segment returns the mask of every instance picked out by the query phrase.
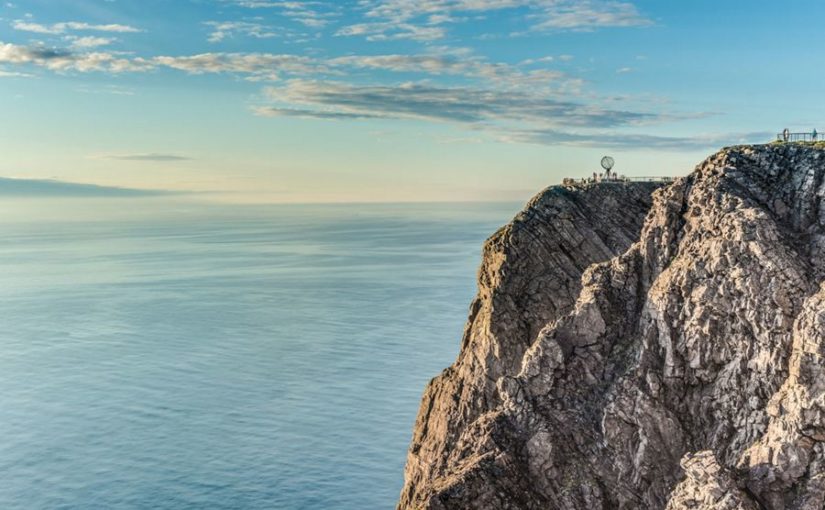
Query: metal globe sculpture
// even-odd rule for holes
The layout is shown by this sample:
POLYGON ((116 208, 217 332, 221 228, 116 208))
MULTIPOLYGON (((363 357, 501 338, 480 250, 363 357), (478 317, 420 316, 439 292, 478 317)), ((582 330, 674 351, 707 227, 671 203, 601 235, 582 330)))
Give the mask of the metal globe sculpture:
POLYGON ((614 166, 615 162, 613 158, 609 156, 604 156, 601 160, 601 165, 604 170, 608 172, 610 172, 614 166))

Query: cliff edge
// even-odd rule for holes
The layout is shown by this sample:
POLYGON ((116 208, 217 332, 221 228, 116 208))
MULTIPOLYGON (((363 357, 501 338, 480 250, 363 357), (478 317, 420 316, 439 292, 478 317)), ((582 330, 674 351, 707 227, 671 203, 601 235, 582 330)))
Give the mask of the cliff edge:
POLYGON ((693 173, 669 185, 604 183, 580 188, 552 187, 537 195, 516 218, 487 241, 479 277, 479 293, 472 305, 458 360, 428 385, 423 398, 408 457, 399 509, 579 509, 583 508, 716 509, 822 509, 825 505, 825 229, 825 150, 815 145, 775 144, 727 148, 705 160, 693 173))

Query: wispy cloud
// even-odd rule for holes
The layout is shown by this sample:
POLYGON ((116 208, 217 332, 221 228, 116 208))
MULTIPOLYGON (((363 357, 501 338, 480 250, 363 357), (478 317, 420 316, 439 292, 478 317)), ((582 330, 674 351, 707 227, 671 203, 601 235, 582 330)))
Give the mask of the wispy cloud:
POLYGON ((191 56, 161 56, 153 58, 151 62, 155 65, 163 66, 193 74, 218 73, 232 73, 252 75, 257 79, 279 79, 282 73, 291 74, 306 74, 319 72, 321 67, 315 60, 308 57, 286 54, 250 53, 245 54, 235 53, 205 53, 191 56))
POLYGON ((275 9, 281 15, 309 28, 319 29, 324 27, 333 19, 339 16, 340 12, 336 3, 313 0, 222 0, 226 3, 250 9, 275 9))
POLYGON ((337 120, 369 119, 384 118, 384 115, 365 113, 367 112, 351 112, 307 109, 291 108, 272 106, 257 106, 252 109, 258 116, 273 117, 292 117, 312 119, 337 120))
POLYGON ((0 178, 0 196, 9 197, 97 197, 143 197, 164 195, 170 192, 163 191, 103 186, 54 180, 0 178))
POLYGON ((419 73, 432 76, 449 75, 480 79, 489 83, 509 88, 526 86, 543 88, 552 87, 578 88, 582 84, 580 79, 572 77, 563 72, 551 69, 537 69, 525 71, 513 65, 497 62, 491 62, 485 59, 468 54, 444 54, 440 55, 424 54, 391 54, 389 55, 349 56, 336 58, 326 61, 326 65, 337 68, 371 69, 404 73, 419 73))
POLYGON ((110 84, 109 85, 95 86, 82 86, 75 89, 78 92, 90 94, 104 94, 122 96, 135 96, 135 90, 116 85, 110 84))
POLYGON ((77 49, 87 49, 105 46, 112 44, 116 39, 107 37, 87 36, 82 37, 68 36, 68 39, 72 48, 77 49))
POLYGON ((271 115, 332 116, 337 115, 358 118, 374 118, 413 119, 469 124, 532 123, 601 128, 634 125, 674 119, 667 115, 608 109, 516 91, 463 87, 440 87, 424 84, 404 84, 397 86, 357 86, 339 82, 292 80, 282 87, 268 87, 265 92, 268 98, 276 103, 269 110, 265 107, 257 112, 271 115), (279 105, 305 105, 300 109, 285 109, 279 105))
POLYGON ((535 31, 552 30, 591 30, 606 27, 635 27, 652 25, 652 21, 641 14, 631 2, 618 1, 576 0, 574 1, 551 1, 535 2, 538 12, 533 17, 537 22, 530 28, 535 31))
POLYGON ((89 31, 119 33, 132 33, 141 32, 141 30, 128 25, 116 24, 93 24, 82 22, 63 22, 47 25, 29 22, 21 20, 15 20, 11 26, 16 30, 44 34, 62 34, 73 31, 89 31))
POLYGON ((80 72, 107 71, 114 73, 143 71, 153 68, 152 64, 141 58, 128 58, 105 52, 76 52, 72 50, 63 48, 51 48, 39 45, 35 46, 26 46, 0 42, 0 64, 25 65, 32 65, 45 68, 54 71, 68 71, 72 70, 80 72))
POLYGON ((341 36, 363 36, 370 41, 402 40, 427 41, 433 41, 444 38, 447 33, 446 29, 442 27, 426 26, 419 25, 412 23, 399 23, 388 21, 387 22, 367 23, 362 23, 350 25, 337 30, 336 35, 341 36))
POLYGON ((126 161, 137 161, 160 162, 170 162, 190 160, 192 158, 176 154, 164 153, 137 153, 135 154, 117 154, 98 156, 98 158, 126 161))
POLYGON ((252 81, 278 81, 284 78, 330 76, 343 76, 359 70, 382 71, 418 75, 423 79, 446 75, 481 80, 491 85, 507 89, 522 88, 575 92, 582 87, 583 81, 560 71, 543 67, 526 69, 522 66, 490 61, 469 52, 441 50, 436 54, 351 55, 342 57, 322 58, 291 54, 210 52, 192 55, 143 57, 132 57, 115 52, 88 50, 112 42, 106 38, 84 38, 72 38, 70 47, 64 48, 47 47, 42 45, 26 46, 0 42, 0 64, 33 65, 59 72, 108 72, 112 73, 143 72, 160 68, 168 68, 192 74, 213 74, 226 73, 235 74, 252 81))
POLYGON ((247 76, 253 80, 278 80, 282 74, 301 75, 322 72, 331 70, 323 62, 307 57, 290 54, 248 53, 206 53, 182 56, 130 57, 117 53, 101 51, 81 51, 77 48, 58 48, 41 45, 29 46, 0 42, 0 64, 19 65, 32 65, 58 72, 74 71, 79 72, 107 72, 112 73, 143 72, 163 67, 186 72, 191 74, 224 73, 233 73, 247 76))
MULTIPOLYGON (((37 46, 29 47, 0 43, 0 64, 30 64, 56 71, 99 71, 117 73, 165 68, 193 74, 231 73, 252 80, 269 80, 274 84, 264 89, 265 101, 252 107, 256 116, 295 117, 328 120, 394 119, 449 123, 471 130, 482 130, 495 134, 501 141, 568 145, 594 143, 601 145, 637 145, 645 142, 658 147, 693 147, 694 139, 664 138, 633 134, 602 135, 605 129, 623 130, 701 117, 706 115, 643 110, 637 107, 618 108, 615 99, 577 95, 582 80, 544 66, 552 59, 542 59, 514 64, 491 62, 470 52, 458 51, 429 54, 352 55, 343 57, 323 58, 286 54, 254 53, 207 53, 179 56, 127 57, 105 52, 81 52, 37 46), (396 84, 353 84, 352 74, 360 70, 419 75, 418 81, 396 84), (442 86, 430 80, 444 75, 460 77, 462 85, 442 86)), ((186 157, 166 154, 109 155, 113 159, 140 161, 180 161, 186 157)))
POLYGON ((8 71, 0 68, 0 78, 8 78, 12 77, 23 78, 28 78, 33 76, 31 74, 14 71, 8 71))
MULTIPOLYGON (((631 1, 617 0, 361 0, 347 5, 319 0, 213 0, 225 6, 229 17, 241 13, 241 18, 204 22, 213 44, 235 37, 267 39, 294 33, 288 24, 278 22, 279 16, 309 27, 322 28, 333 23, 331 33, 341 36, 357 36, 372 40, 408 39, 425 43, 420 53, 325 56, 309 53, 223 52, 217 51, 178 55, 142 55, 104 49, 116 39, 102 35, 140 31, 129 25, 66 22, 46 25, 20 20, 13 23, 15 29, 44 34, 60 34, 66 48, 0 43, 0 66, 34 66, 57 72, 90 72, 117 73, 174 70, 190 74, 228 74, 246 80, 268 82, 252 111, 260 116, 346 121, 378 119, 412 120, 453 124, 471 133, 507 142, 570 145, 592 144, 623 146, 689 147, 698 141, 690 138, 668 138, 634 133, 646 126, 698 117, 694 115, 651 110, 647 104, 613 101, 597 94, 584 95, 585 82, 572 74, 569 55, 546 56, 512 62, 495 62, 474 53, 472 49, 433 43, 452 35, 451 27, 492 16, 509 16, 532 34, 554 31, 586 31, 609 27, 641 27, 653 23, 631 1), (349 9, 346 26, 340 24, 344 10, 349 9), (258 10, 254 17, 247 17, 244 10, 258 10), (76 34, 80 31, 97 31, 105 34, 76 34)), ((124 161, 171 162, 189 159, 175 154, 146 153, 103 156, 124 161)), ((613 63, 618 74, 632 71, 613 63)))
POLYGON ((391 0, 360 0, 359 4, 364 11, 365 18, 372 20, 351 24, 338 30, 337 36, 362 36, 373 41, 396 39, 410 39, 422 41, 432 41, 446 37, 447 31, 444 25, 466 21, 470 15, 507 11, 524 19, 531 32, 566 30, 591 30, 607 27, 633 27, 651 25, 652 21, 640 13, 634 4, 626 1, 609 0, 391 0))
POLYGON ((612 148, 627 148, 649 150, 695 150, 713 148, 734 143, 763 143, 772 139, 774 135, 768 132, 730 133, 678 137, 672 136, 663 136, 633 133, 608 132, 596 133, 583 133, 549 129, 537 129, 535 130, 516 130, 499 135, 499 140, 505 142, 526 143, 544 145, 553 145, 612 148))
POLYGON ((689 149, 717 145, 720 141, 743 138, 748 140, 765 138, 762 133, 713 137, 665 137, 625 132, 649 125, 700 117, 705 115, 677 114, 616 109, 554 98, 524 90, 502 90, 467 87, 438 87, 427 84, 411 83, 394 86, 357 86, 340 82, 292 80, 283 86, 266 88, 265 95, 272 103, 255 106, 253 112, 261 116, 337 120, 394 119, 450 123, 471 131, 483 132, 502 142, 553 145, 625 147, 646 147, 666 149, 689 149))
POLYGON ((208 42, 219 42, 229 37, 233 37, 237 34, 255 38, 262 39, 278 37, 280 34, 265 25, 259 23, 239 21, 227 21, 219 22, 215 21, 205 22, 205 25, 209 26, 212 30, 208 38, 208 42))

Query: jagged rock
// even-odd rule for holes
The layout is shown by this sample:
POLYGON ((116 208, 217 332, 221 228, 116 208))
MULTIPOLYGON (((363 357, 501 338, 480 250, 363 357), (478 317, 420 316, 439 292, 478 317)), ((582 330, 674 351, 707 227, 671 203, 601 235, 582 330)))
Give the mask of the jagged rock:
POLYGON ((689 176, 653 193, 652 207, 648 197, 655 185, 624 186, 608 183, 581 189, 551 188, 539 195, 518 218, 487 241, 479 277, 479 294, 473 305, 458 361, 427 387, 413 438, 399 508, 591 508, 709 509, 725 508, 822 509, 825 495, 825 364, 825 286, 825 151, 814 146, 786 145, 730 147, 710 157, 689 176))
MULTIPOLYGON (((423 398, 406 467, 407 482, 400 507, 415 508, 428 504, 438 509, 440 495, 455 502, 461 500, 467 480, 482 477, 474 486, 492 488, 483 495, 472 493, 472 500, 482 506, 507 508, 494 488, 496 476, 490 475, 485 465, 516 475, 521 465, 504 451, 500 456, 479 448, 486 442, 505 441, 509 434, 494 439, 493 432, 508 432, 508 427, 501 427, 494 412, 502 405, 496 385, 500 378, 518 374, 524 352, 546 324, 570 311, 580 291, 582 273, 593 263, 604 261, 626 250, 638 237, 645 216, 651 205, 651 194, 659 185, 650 183, 610 184, 582 187, 551 187, 538 194, 512 222, 499 230, 485 243, 482 264, 478 274, 479 292, 471 307, 460 354, 456 362, 428 385, 423 398)), ((509 496, 517 507, 526 506, 528 487, 509 496)))
POLYGON ((712 452, 704 451, 693 455, 688 453, 680 463, 687 477, 672 491, 666 510, 685 510, 692 509, 715 510, 758 510, 756 504, 741 490, 736 486, 731 475, 721 468, 712 452))

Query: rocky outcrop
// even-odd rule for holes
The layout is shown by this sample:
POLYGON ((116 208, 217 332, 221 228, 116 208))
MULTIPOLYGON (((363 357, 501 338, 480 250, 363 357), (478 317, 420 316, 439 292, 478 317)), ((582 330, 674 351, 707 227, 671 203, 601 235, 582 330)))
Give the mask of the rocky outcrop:
MULTIPOLYGON (((524 353, 544 326, 570 311, 581 289, 581 276, 588 267, 625 251, 637 238, 652 201, 651 194, 659 186, 648 182, 627 185, 610 184, 581 187, 551 187, 538 194, 512 222, 499 230, 484 244, 482 265, 478 275, 480 292, 472 304, 458 361, 428 385, 423 398, 406 467, 406 483, 400 508, 416 508, 428 505, 427 501, 435 495, 434 506, 441 494, 450 494, 458 506, 462 494, 469 494, 473 503, 493 507, 497 498, 495 481, 484 467, 492 462, 516 476, 519 466, 512 465, 509 457, 496 458, 487 451, 478 448, 480 441, 494 441, 482 436, 508 431, 497 426, 495 413, 502 403, 496 383, 501 377, 518 374, 524 353), (473 485, 490 488, 486 496, 463 490, 473 477, 482 477, 473 485)), ((530 490, 515 490, 512 496, 517 501, 530 490)))
POLYGON ((758 506, 752 501, 750 497, 737 487, 732 476, 720 467, 713 453, 708 450, 695 455, 687 454, 681 464, 687 478, 672 491, 666 510, 692 509, 719 510, 758 510, 758 506))
POLYGON ((539 195, 517 219, 488 240, 479 277, 479 294, 473 305, 458 361, 428 385, 416 425, 399 508, 490 508, 811 509, 825 506, 825 363, 825 286, 825 152, 818 147, 786 144, 728 148, 707 159, 690 175, 650 195, 654 185, 600 184, 581 189, 551 188, 539 195))

